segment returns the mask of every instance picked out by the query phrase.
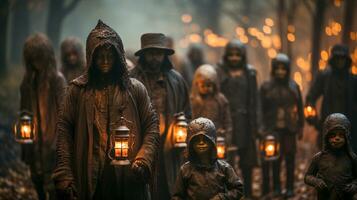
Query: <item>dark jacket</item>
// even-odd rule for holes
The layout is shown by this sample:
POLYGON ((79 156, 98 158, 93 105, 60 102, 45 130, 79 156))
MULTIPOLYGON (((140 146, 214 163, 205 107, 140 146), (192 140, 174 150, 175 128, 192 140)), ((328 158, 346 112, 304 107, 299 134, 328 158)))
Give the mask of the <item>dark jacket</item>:
POLYGON ((260 92, 260 98, 262 118, 263 118, 262 125, 263 123, 262 131, 272 134, 274 130, 278 129, 277 124, 278 110, 281 109, 284 113, 284 128, 288 129, 292 133, 297 133, 303 129, 304 123, 303 106, 301 94, 300 89, 296 82, 290 79, 290 61, 285 55, 279 54, 272 62, 272 76, 271 80, 264 82, 261 87, 260 92), (282 63, 286 68, 288 73, 285 80, 280 80, 276 77, 274 77, 274 72, 276 68, 279 63, 282 63))
POLYGON ((57 114, 63 98, 65 90, 66 82, 62 74, 57 71, 55 62, 54 51, 47 37, 41 34, 37 34, 28 38, 24 47, 24 58, 26 67, 26 71, 20 87, 20 93, 21 97, 20 102, 20 110, 31 112, 33 115, 37 137, 34 144, 27 145, 22 145, 22 159, 30 166, 32 175, 34 177, 38 175, 45 175, 47 180, 46 182, 50 181, 50 175, 53 168, 55 160, 54 158, 56 138, 55 130, 57 119, 57 114), (36 58, 36 54, 42 54, 42 63, 47 64, 36 73, 32 65, 36 58))
POLYGON ((213 199, 230 200, 241 199, 243 196, 243 185, 232 167, 226 162, 222 160, 217 160, 216 137, 216 131, 213 123, 209 119, 203 118, 199 118, 192 121, 189 126, 189 132, 190 136, 188 142, 188 160, 181 168, 176 181, 176 185, 172 199, 175 200, 204 200, 213 199), (211 165, 203 165, 197 157, 193 148, 193 142, 198 135, 203 135, 213 148, 210 152, 211 154, 211 165))
POLYGON ((352 196, 357 193, 357 156, 353 151, 351 145, 350 129, 351 125, 348 119, 343 114, 335 113, 328 116, 324 122, 323 133, 323 150, 315 155, 312 159, 311 163, 305 175, 305 183, 316 188, 321 180, 325 182, 327 186, 327 189, 318 192, 318 199, 352 199, 352 196), (341 150, 337 151, 331 148, 328 142, 328 135, 335 129, 341 129, 345 134, 346 144, 341 150), (347 192, 346 187, 347 184, 351 184, 355 186, 354 190, 347 192))
MULTIPOLYGON (((174 141, 173 136, 174 138, 172 123, 174 119, 174 115, 181 112, 185 114, 186 118, 191 119, 191 108, 189 100, 189 95, 187 87, 185 82, 181 75, 175 70, 173 69, 170 61, 166 58, 165 64, 162 70, 163 79, 166 90, 166 98, 164 102, 166 102, 165 115, 164 113, 165 120, 164 125, 165 129, 163 134, 161 137, 161 144, 163 148, 163 153, 164 161, 160 160, 159 162, 164 162, 165 169, 166 177, 169 188, 171 194, 175 181, 176 173, 179 168, 181 163, 177 162, 177 158, 174 153, 175 149, 173 142, 174 141)), ((149 94, 151 96, 150 88, 148 87, 149 83, 148 76, 145 71, 145 66, 138 64, 130 73, 131 77, 138 79, 141 82, 148 88, 149 94)))
MULTIPOLYGON (((129 121, 128 126, 130 133, 135 137, 129 152, 129 160, 132 162, 137 159, 141 159, 151 172, 155 157, 159 144, 158 119, 153 109, 145 87, 137 80, 128 78, 123 45, 118 34, 108 26, 99 21, 97 26, 92 30, 88 37, 86 50, 88 63, 87 69, 87 73, 72 81, 68 89, 62 108, 60 112, 56 130, 58 135, 57 150, 57 163, 53 175, 53 179, 55 183, 59 183, 63 181, 71 181, 77 191, 78 199, 89 199, 93 198, 97 182, 93 182, 99 177, 92 177, 93 172, 98 169, 93 169, 93 145, 94 107, 93 70, 93 54, 96 48, 104 44, 113 46, 117 54, 117 61, 113 67, 117 75, 117 80, 116 84, 120 89, 120 93, 112 94, 113 102, 109 103, 111 120, 110 130, 117 128, 120 122, 120 117, 123 116, 129 121)), ((123 192, 124 199, 147 199, 147 183, 137 180, 134 175, 130 167, 125 167, 122 175, 116 179, 125 180, 125 184, 117 183, 123 192)), ((65 188, 56 188, 60 190, 65 188)))

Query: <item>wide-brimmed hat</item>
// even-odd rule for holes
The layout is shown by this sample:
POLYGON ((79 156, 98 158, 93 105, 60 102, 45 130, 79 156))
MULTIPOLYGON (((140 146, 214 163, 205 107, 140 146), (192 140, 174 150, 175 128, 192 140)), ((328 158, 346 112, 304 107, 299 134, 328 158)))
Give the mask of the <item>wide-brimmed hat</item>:
POLYGON ((160 33, 146 33, 141 36, 141 49, 136 52, 135 55, 136 56, 140 56, 145 50, 150 49, 161 49, 165 51, 167 55, 171 55, 175 53, 175 51, 167 46, 167 38, 164 34, 160 33))

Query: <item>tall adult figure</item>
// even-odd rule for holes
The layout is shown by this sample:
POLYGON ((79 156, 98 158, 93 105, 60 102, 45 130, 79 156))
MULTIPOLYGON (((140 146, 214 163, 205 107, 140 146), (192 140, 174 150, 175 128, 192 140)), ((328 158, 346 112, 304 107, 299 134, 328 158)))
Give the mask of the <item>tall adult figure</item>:
POLYGON ((85 65, 85 59, 83 46, 78 38, 74 37, 67 37, 62 41, 61 46, 61 70, 68 82, 69 82, 81 75, 84 71, 85 65))
MULTIPOLYGON (((306 98, 306 106, 310 106, 315 107, 317 100, 321 97, 323 97, 319 119, 316 118, 307 120, 307 122, 315 126, 319 133, 317 144, 319 148, 322 148, 322 137, 321 128, 324 121, 327 116, 333 113, 341 113, 346 115, 350 119, 352 124, 357 123, 357 77, 350 72, 352 60, 349 54, 349 50, 347 46, 339 44, 332 47, 330 55, 331 55, 328 62, 328 66, 325 70, 318 73, 312 85, 311 86, 306 98)), ((351 137, 352 135, 352 145, 355 151, 357 150, 357 126, 352 126, 351 137)))
POLYGON ((191 118, 191 112, 188 89, 184 80, 178 72, 174 70, 169 58, 170 55, 174 54, 174 50, 167 47, 166 42, 166 36, 161 33, 146 33, 141 36, 141 49, 134 54, 139 57, 138 64, 131 72, 131 76, 142 82, 145 86, 147 88, 155 109, 160 116, 160 148, 159 155, 157 188, 159 189, 158 196, 157 198, 161 200, 170 199, 175 182, 176 176, 182 161, 182 152, 174 147, 173 139, 174 135, 172 128, 173 123, 175 120, 175 114, 183 112, 187 118, 191 118))
POLYGON ((55 156, 55 141, 56 137, 55 130, 57 118, 57 114, 65 91, 66 82, 62 74, 57 70, 54 50, 50 41, 44 34, 36 34, 28 37, 24 45, 23 53, 26 70, 21 84, 20 91, 21 96, 20 103, 20 110, 23 112, 28 112, 32 115, 37 136, 33 144, 22 144, 22 158, 25 163, 29 165, 31 173, 31 177, 40 200, 51 199, 55 199, 55 193, 54 186, 51 179, 51 173, 55 163, 54 154, 55 156))
MULTIPOLYGON (((89 34, 86 44, 87 69, 85 73, 71 82, 67 90, 67 94, 60 112, 56 130, 58 135, 57 146, 57 161, 53 176, 59 199, 99 200, 124 199, 122 200, 136 199, 141 200, 148 199, 150 194, 148 188, 159 144, 158 119, 154 111, 145 87, 138 81, 129 77, 126 65, 124 49, 120 36, 110 27, 99 20, 98 24, 89 34), (127 153, 130 165, 118 166, 112 164, 110 155, 111 147, 111 136, 124 122, 129 130, 129 137, 127 153)), ((118 149, 124 146, 118 145, 118 149)))
POLYGON ((245 198, 252 198, 252 170, 257 161, 256 155, 255 140, 257 129, 257 123, 256 119, 257 113, 257 90, 256 71, 252 66, 247 63, 247 53, 244 44, 237 40, 231 40, 226 46, 221 65, 219 64, 218 69, 220 80, 220 87, 222 92, 227 98, 230 105, 230 110, 232 118, 233 129, 232 134, 232 144, 238 147, 238 151, 237 152, 240 158, 240 162, 239 165, 242 171, 243 178, 245 189, 245 198))

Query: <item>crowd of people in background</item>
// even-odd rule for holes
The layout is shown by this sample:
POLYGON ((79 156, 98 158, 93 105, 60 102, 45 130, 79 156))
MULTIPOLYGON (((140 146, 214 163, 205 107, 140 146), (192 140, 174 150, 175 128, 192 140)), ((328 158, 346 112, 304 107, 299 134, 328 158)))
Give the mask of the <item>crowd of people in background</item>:
POLYGON ((257 71, 249 62, 245 45, 235 38, 226 44, 221 61, 216 64, 206 63, 202 45, 194 44, 187 50, 187 61, 181 61, 175 55, 173 40, 161 33, 146 33, 141 36, 141 48, 135 52, 136 60, 129 60, 126 56, 121 38, 111 27, 100 21, 87 37, 85 51, 78 38, 68 37, 61 44, 60 55, 61 67, 56 66, 55 51, 45 34, 36 34, 29 37, 24 44, 23 54, 26 71, 21 86, 21 102, 20 111, 31 113, 37 132, 36 143, 22 145, 22 159, 30 168, 31 176, 40 200, 49 199, 99 199, 103 200, 116 199, 198 199, 253 199, 252 186, 252 173, 259 163, 263 173, 262 197, 272 193, 276 196, 294 197, 294 185, 295 157, 297 150, 297 140, 302 139, 305 117, 303 108, 309 106, 316 110, 316 103, 319 97, 323 97, 320 115, 307 118, 308 123, 315 126, 319 133, 317 144, 322 151, 314 157, 305 178, 307 184, 317 188, 319 199, 351 199, 357 192, 357 157, 352 149, 357 150, 357 78, 350 73, 351 62, 348 47, 338 44, 332 48, 328 68, 317 75, 309 91, 304 105, 299 85, 290 76, 292 64, 288 55, 280 53, 265 66, 271 68, 271 77, 258 88, 257 71), (111 133, 124 122, 130 130, 129 165, 119 167, 111 165, 111 159, 108 155, 111 147, 111 133), (263 141, 270 134, 280 143, 280 157, 272 161, 263 160, 257 151, 256 141, 263 141), (187 148, 174 148, 174 125, 179 115, 184 115, 188 123, 187 148), (227 147, 226 158, 217 158, 217 137, 223 138, 227 147), (282 188, 280 174, 283 159, 287 175, 286 186, 282 188), (238 156, 242 182, 233 168, 238 156))

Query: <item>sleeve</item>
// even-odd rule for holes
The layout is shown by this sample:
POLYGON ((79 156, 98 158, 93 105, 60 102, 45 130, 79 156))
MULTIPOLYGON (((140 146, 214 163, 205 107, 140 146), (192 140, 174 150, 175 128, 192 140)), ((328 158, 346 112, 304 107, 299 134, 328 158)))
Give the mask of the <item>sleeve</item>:
POLYGON ((186 188, 184 183, 183 172, 183 167, 181 167, 181 169, 177 176, 175 185, 172 198, 170 199, 173 200, 185 200, 187 195, 186 194, 186 188))
POLYGON ((241 181, 234 170, 231 166, 227 166, 225 170, 225 174, 227 183, 226 182, 227 191, 224 193, 219 193, 218 196, 223 200, 233 200, 242 199, 243 197, 243 185, 241 181))
POLYGON ((227 144, 231 144, 232 142, 232 130, 233 128, 231 115, 229 105, 228 100, 225 99, 223 107, 223 113, 224 111, 223 118, 223 123, 225 131, 225 135, 227 144))
POLYGON ((316 102, 319 97, 323 94, 324 84, 323 76, 324 76, 323 72, 318 74, 317 75, 315 80, 314 80, 306 97, 306 104, 309 105, 310 105, 315 107, 316 102))
POLYGON ((304 113, 303 102, 301 92, 299 85, 296 84, 298 95, 298 116, 299 118, 298 122, 299 128, 303 128, 304 126, 304 113))
POLYGON ((309 185, 313 187, 316 187, 320 179, 316 177, 318 170, 318 160, 321 154, 320 152, 313 157, 309 167, 305 175, 304 180, 305 184, 309 185))
POLYGON ((142 145, 135 159, 140 159, 146 164, 149 169, 151 174, 152 174, 154 167, 154 161, 155 161, 159 146, 159 123, 157 115, 154 110, 149 97, 147 91, 144 86, 140 83, 141 84, 137 84, 137 89, 136 87, 137 93, 136 98, 140 120, 141 127, 143 138, 142 145))
POLYGON ((63 103, 60 107, 57 124, 56 125, 56 133, 57 137, 56 152, 56 164, 52 176, 52 178, 56 184, 63 181, 73 181, 74 179, 72 165, 73 167, 73 160, 74 144, 73 137, 74 139, 74 134, 75 106, 75 96, 74 92, 77 86, 71 85, 68 89, 68 91, 64 99, 63 103))

